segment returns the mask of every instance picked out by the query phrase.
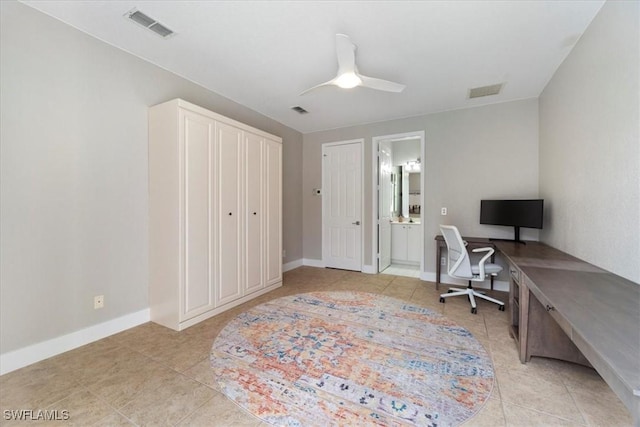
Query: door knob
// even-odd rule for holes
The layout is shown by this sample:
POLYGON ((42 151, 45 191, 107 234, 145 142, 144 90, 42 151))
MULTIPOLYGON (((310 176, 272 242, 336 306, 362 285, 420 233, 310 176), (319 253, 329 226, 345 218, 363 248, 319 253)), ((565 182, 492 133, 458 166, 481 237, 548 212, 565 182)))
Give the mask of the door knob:
POLYGON ((360 225, 360 221, 356 221, 356 222, 351 223, 354 225, 360 225))

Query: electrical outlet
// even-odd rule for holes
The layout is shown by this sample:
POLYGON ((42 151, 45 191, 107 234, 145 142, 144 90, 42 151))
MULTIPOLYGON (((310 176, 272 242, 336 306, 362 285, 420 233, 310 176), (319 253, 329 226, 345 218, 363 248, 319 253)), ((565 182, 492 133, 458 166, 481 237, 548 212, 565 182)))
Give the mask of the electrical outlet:
POLYGON ((446 259, 445 257, 441 257, 441 265, 444 265, 442 266, 446 265, 446 259))
POLYGON ((104 307, 104 295, 94 296, 94 309, 100 309, 104 307))
POLYGON ((441 215, 446 216, 447 214, 447 209, 446 207, 442 207, 441 210, 441 215))

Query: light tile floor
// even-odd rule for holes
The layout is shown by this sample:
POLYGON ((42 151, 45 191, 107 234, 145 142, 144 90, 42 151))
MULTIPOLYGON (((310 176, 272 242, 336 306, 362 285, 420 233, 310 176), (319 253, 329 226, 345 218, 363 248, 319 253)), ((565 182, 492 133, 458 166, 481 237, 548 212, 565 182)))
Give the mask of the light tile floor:
MULTIPOLYGON (((0 377, 1 425, 23 425, 27 423, 7 420, 5 410, 33 409, 66 410, 70 417, 67 421, 50 422, 49 425, 112 426, 155 425, 206 426, 266 426, 261 421, 246 413, 222 395, 213 381, 208 359, 210 347, 217 334, 231 318, 250 307, 280 296, 319 290, 353 290, 373 292, 402 299, 434 309, 469 329, 486 348, 492 357, 497 380, 490 399, 478 414, 466 422, 464 426, 631 426, 632 421, 627 410, 595 371, 577 365, 536 357, 524 366, 518 361, 515 344, 507 333, 508 311, 501 312, 492 304, 479 300, 478 315, 471 315, 466 298, 452 298, 440 305, 438 296, 446 287, 436 292, 434 283, 385 274, 371 275, 338 270, 301 267, 285 273, 283 287, 181 332, 175 332, 151 322, 13 372, 0 377)), ((497 298, 506 299, 506 293, 493 292, 497 298)))
POLYGON ((400 264, 392 264, 379 274, 393 275, 406 277, 410 277, 419 278, 419 266, 408 265, 400 264))

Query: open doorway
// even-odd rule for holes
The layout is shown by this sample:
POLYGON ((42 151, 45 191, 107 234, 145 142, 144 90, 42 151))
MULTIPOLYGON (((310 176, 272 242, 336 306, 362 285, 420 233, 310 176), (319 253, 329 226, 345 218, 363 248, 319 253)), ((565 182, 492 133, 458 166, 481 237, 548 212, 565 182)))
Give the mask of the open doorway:
POLYGON ((373 231, 374 265, 375 271, 379 273, 415 277, 420 277, 424 261, 424 233, 423 229, 424 187, 423 171, 424 165, 424 131, 373 138, 373 200, 374 214, 373 221, 374 227, 373 231))

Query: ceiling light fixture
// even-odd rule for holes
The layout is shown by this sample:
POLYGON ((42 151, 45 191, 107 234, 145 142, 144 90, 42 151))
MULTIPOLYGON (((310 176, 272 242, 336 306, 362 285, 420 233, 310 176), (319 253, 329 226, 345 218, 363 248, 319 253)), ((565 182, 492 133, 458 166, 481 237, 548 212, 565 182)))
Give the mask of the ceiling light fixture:
POLYGON ((355 73, 351 72, 346 72, 341 75, 335 79, 335 84, 339 87, 345 89, 350 89, 360 85, 362 81, 355 73))
POLYGON ((418 158, 415 160, 407 161, 405 165, 405 170, 408 172, 419 172, 421 169, 421 160, 422 159, 418 158))

